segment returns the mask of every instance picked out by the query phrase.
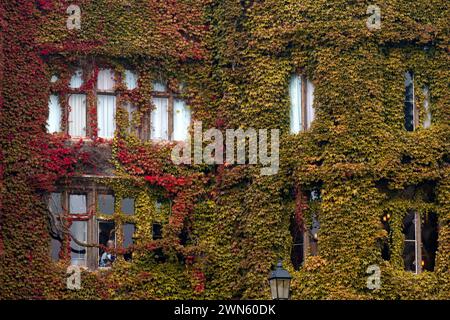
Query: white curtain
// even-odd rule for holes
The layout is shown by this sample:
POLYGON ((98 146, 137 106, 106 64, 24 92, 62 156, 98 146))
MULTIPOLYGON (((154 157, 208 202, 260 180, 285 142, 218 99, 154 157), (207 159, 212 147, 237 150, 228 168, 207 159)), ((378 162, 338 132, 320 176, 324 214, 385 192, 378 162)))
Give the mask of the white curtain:
POLYGON ((115 80, 114 79, 114 74, 112 70, 110 69, 102 69, 98 71, 97 84, 97 89, 100 91, 107 91, 112 92, 114 89, 115 80))
POLYGON ((302 127, 302 114, 301 110, 302 92, 301 87, 302 89, 302 80, 297 74, 291 77, 289 89, 290 101, 290 129, 291 133, 297 133, 301 131, 302 127))
POLYGON ((68 117, 69 125, 69 134, 73 137, 86 137, 86 95, 82 94, 73 94, 69 96, 69 103, 71 110, 68 117))
POLYGON ((151 114, 151 139, 160 140, 168 140, 168 98, 153 98, 153 103, 155 107, 151 114))
POLYGON ((111 95, 102 95, 98 94, 97 97, 97 113, 98 135, 99 137, 107 139, 111 139, 114 137, 114 133, 116 125, 115 123, 116 103, 116 97, 111 95))
POLYGON ((174 125, 173 140, 178 141, 183 141, 187 140, 188 136, 188 131, 191 120, 191 114, 190 109, 184 101, 177 98, 174 102, 173 125, 174 125))
POLYGON ((58 97, 57 95, 51 95, 49 101, 49 114, 47 122, 47 130, 49 133, 60 132, 61 130, 61 108, 58 97))
POLYGON ((134 72, 130 70, 125 70, 125 83, 127 87, 128 90, 132 90, 136 88, 137 86, 137 74, 134 72))
POLYGON ((307 99, 306 104, 307 108, 306 113, 307 111, 307 128, 310 128, 312 123, 315 118, 315 111, 313 106, 314 98, 314 90, 315 88, 313 83, 309 80, 307 80, 307 99))
POLYGON ((158 81, 154 81, 153 84, 153 91, 158 92, 166 92, 167 90, 166 85, 163 83, 158 81))
MULTIPOLYGON (((71 238, 71 265, 86 266, 86 248, 77 244, 71 238)), ((87 241, 87 221, 73 221, 70 229, 71 235, 79 241, 86 243, 87 241)))
POLYGON ((74 75, 72 75, 69 86, 73 89, 77 89, 80 88, 83 83, 82 75, 82 71, 83 70, 79 69, 75 71, 74 75))

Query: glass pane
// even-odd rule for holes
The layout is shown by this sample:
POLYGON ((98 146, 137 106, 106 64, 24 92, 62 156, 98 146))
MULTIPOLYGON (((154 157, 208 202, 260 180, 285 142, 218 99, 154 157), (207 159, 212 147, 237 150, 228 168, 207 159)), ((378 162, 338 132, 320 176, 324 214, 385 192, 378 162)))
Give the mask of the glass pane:
POLYGON ((290 125, 291 133, 297 133, 301 131, 302 125, 302 112, 301 108, 302 92, 301 88, 302 86, 302 80, 297 74, 291 77, 289 88, 290 102, 290 125))
POLYGON ((414 99, 414 78, 413 73, 409 71, 405 73, 405 105, 404 109, 405 117, 405 127, 407 131, 413 131, 414 129, 414 110, 415 106, 414 99))
POLYGON ((77 89, 81 87, 83 83, 82 75, 82 71, 83 70, 79 69, 75 71, 75 72, 72 76, 70 82, 69 87, 73 89, 77 89))
POLYGON ((190 125, 191 119, 191 114, 190 109, 184 101, 177 98, 174 102, 173 125, 174 126, 173 131, 173 140, 178 141, 183 141, 187 140, 188 134, 188 130, 190 125))
POLYGON ((162 237, 162 225, 157 223, 154 223, 152 227, 152 232, 153 238, 154 240, 163 238, 162 237))
POLYGON ((153 98, 153 103, 155 107, 151 114, 151 139, 162 140, 168 140, 168 98, 153 98))
POLYGON ((428 86, 424 86, 423 88, 424 100, 423 106, 425 111, 423 125, 424 128, 429 128, 431 125, 431 121, 432 117, 430 108, 429 103, 430 97, 429 88, 428 86))
POLYGON ((61 243, 59 240, 55 239, 52 236, 51 241, 51 256, 53 261, 58 261, 59 259, 59 255, 61 248, 61 243))
MULTIPOLYGON (((86 248, 77 244, 72 239, 70 244, 71 250, 71 264, 75 265, 86 266, 86 248)), ((73 221, 70 230, 72 236, 79 241, 85 243, 87 240, 87 221, 73 221)))
POLYGON ((403 233, 405 237, 405 240, 415 240, 415 213, 412 211, 410 211, 405 217, 403 221, 403 233))
POLYGON ((97 95, 97 113, 98 135, 99 137, 107 139, 113 139, 116 125, 115 121, 116 107, 116 97, 111 95, 97 95))
POLYGON ((129 246, 133 244, 133 238, 135 230, 135 225, 133 224, 127 223, 123 225, 124 239, 124 248, 128 248, 129 246))
POLYGON ((114 91, 115 80, 114 79, 114 74, 112 70, 110 69, 101 69, 98 74, 97 81, 97 89, 100 91, 107 91, 111 92, 114 91))
POLYGON ((137 86, 137 74, 134 72, 129 70, 125 70, 125 83, 127 87, 128 90, 132 90, 136 88, 137 86))
POLYGON ((51 193, 51 195, 49 201, 49 208, 51 212, 55 214, 59 214, 63 213, 62 200, 62 194, 60 193, 51 193))
POLYGON ((99 194, 98 197, 98 205, 99 213, 104 214, 110 215, 114 214, 114 197, 113 195, 105 194, 99 194))
POLYGON ((69 213, 72 214, 86 214, 87 212, 87 208, 86 195, 80 194, 71 194, 69 197, 69 213))
POLYGON ((404 260, 405 270, 409 271, 416 272, 416 267, 415 263, 416 257, 415 245, 415 241, 406 241, 404 245, 403 258, 404 260))
POLYGON ((281 289, 282 287, 281 294, 281 298, 284 299, 288 299, 289 297, 289 286, 290 280, 279 280, 281 283, 281 289))
POLYGON ((315 117, 315 111, 313 106, 314 98, 314 90, 315 88, 313 83, 309 80, 307 80, 307 98, 306 102, 307 108, 307 128, 310 128, 313 121, 314 121, 315 117))
POLYGON ((49 101, 49 113, 47 123, 47 132, 52 133, 61 131, 61 108, 58 97, 57 95, 51 95, 49 101))
POLYGON ((153 84, 153 91, 158 92, 166 92, 167 90, 166 85, 163 83, 159 81, 154 81, 153 84))
POLYGON ((127 215, 133 215, 134 213, 134 198, 123 198, 121 202, 121 212, 127 215))
POLYGON ((68 119, 69 125, 69 135, 76 137, 86 137, 86 95, 82 94, 73 94, 69 96, 69 100, 70 110, 68 119))
MULTIPOLYGON (((115 248, 115 223, 111 221, 99 221, 98 226, 99 224, 99 244, 109 248, 115 248)), ((99 247, 99 256, 100 260, 99 262, 99 266, 104 267, 110 266, 115 259, 114 255, 110 253, 104 252, 106 251, 99 247)))
POLYGON ((272 299, 276 299, 278 298, 277 289, 277 281, 274 279, 269 281, 271 291, 272 299))
POLYGON ((424 222, 421 230, 422 234, 422 265, 424 270, 433 271, 435 266, 435 261, 436 253, 438 246, 438 219, 436 213, 429 213, 424 216, 424 222))

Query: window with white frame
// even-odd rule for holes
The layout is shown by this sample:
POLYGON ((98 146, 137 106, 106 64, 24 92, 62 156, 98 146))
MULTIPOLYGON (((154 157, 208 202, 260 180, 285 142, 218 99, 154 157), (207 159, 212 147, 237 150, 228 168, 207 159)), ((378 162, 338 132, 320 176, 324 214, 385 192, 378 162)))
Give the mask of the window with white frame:
POLYGON ((290 132, 295 134, 309 129, 315 117, 315 113, 313 105, 314 99, 314 84, 303 75, 298 75, 296 74, 291 77, 289 86, 290 106, 290 132))
POLYGON ((434 271, 435 260, 438 243, 438 223, 436 214, 431 213, 421 216, 421 214, 414 210, 410 210, 404 218, 403 221, 404 246, 403 253, 403 257, 405 270, 414 272, 418 274, 425 270, 430 271, 434 271))
MULTIPOLYGON (((150 139, 155 141, 170 140, 182 141, 187 139, 191 118, 190 108, 185 101, 169 90, 167 85, 161 81, 154 81, 152 91, 152 103, 154 107, 149 114, 145 114, 143 118, 139 117, 134 122, 133 117, 138 108, 129 101, 124 102, 122 106, 128 113, 129 126, 126 132, 135 134, 144 140, 150 139)), ((51 133, 64 131, 72 137, 90 137, 95 134, 87 124, 94 122, 88 111, 87 100, 88 93, 83 88, 85 73, 93 72, 78 68, 71 77, 69 87, 68 101, 69 107, 67 118, 67 123, 62 123, 64 116, 60 101, 61 97, 56 94, 51 94, 49 101, 49 114, 47 124, 47 131, 51 133)), ((117 94, 115 90, 115 71, 109 68, 103 68, 98 71, 95 91, 97 136, 106 139, 113 139, 116 128, 117 94)), ((138 88, 138 75, 134 71, 126 69, 124 73, 123 81, 128 91, 138 88)), ((54 76, 51 80, 52 84, 59 81, 58 77, 54 76)))

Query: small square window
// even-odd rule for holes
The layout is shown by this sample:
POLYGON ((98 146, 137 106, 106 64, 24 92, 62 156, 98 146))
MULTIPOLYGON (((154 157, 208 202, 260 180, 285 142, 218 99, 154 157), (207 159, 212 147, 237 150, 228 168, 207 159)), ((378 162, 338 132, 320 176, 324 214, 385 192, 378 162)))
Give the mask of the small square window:
POLYGON ((110 215, 114 214, 114 196, 109 194, 99 194, 97 198, 98 200, 98 207, 99 213, 103 214, 110 215))
POLYGON ((133 215, 135 207, 134 198, 123 198, 121 202, 121 212, 127 215, 133 215))

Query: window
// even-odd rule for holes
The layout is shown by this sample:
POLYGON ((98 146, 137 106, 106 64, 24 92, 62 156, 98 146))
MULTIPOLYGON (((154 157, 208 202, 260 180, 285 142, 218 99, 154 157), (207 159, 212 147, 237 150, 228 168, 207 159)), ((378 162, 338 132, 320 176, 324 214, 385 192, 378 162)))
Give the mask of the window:
POLYGON ((187 139, 189 126, 191 121, 191 112, 185 101, 177 98, 170 92, 168 90, 166 85, 160 82, 156 82, 153 84, 154 96, 152 100, 154 107, 151 113, 150 122, 150 139, 155 140, 168 140, 183 141, 187 139))
POLYGON ((115 80, 114 79, 114 73, 109 69, 103 69, 99 71, 97 81, 97 115, 98 137, 108 139, 113 139, 116 125, 115 123, 116 103, 116 97, 114 93, 115 80))
POLYGON ((414 87, 414 74, 410 71, 405 72, 405 105, 404 109, 405 117, 405 129, 408 131, 414 131, 417 126, 417 122, 418 114, 415 102, 414 87))
POLYGON ((431 127, 431 123, 432 117, 430 107, 430 91, 428 86, 426 84, 423 88, 424 102, 423 101, 424 115, 423 128, 427 128, 431 127))
MULTIPOLYGON (((63 131, 73 137, 90 137, 96 135, 101 138, 113 139, 116 129, 117 94, 116 89, 115 71, 108 68, 99 69, 96 81, 96 86, 93 93, 95 97, 96 118, 88 112, 87 98, 92 92, 87 92, 84 85, 86 74, 92 74, 92 71, 79 69, 75 71, 70 80, 68 99, 69 108, 67 116, 61 109, 61 97, 54 93, 49 97, 49 114, 47 124, 47 130, 51 133, 63 131), (97 130, 93 130, 88 124, 96 122, 97 130), (66 118, 67 124, 61 121, 66 118)), ((127 100, 120 106, 128 112, 129 127, 126 132, 135 134, 143 140, 151 139, 156 141, 167 140, 183 141, 187 139, 191 116, 190 108, 179 96, 170 90, 166 84, 160 81, 155 81, 152 86, 152 101, 154 108, 151 112, 140 117, 134 117, 138 108, 127 100)), ((126 69, 123 76, 123 82, 128 90, 135 90, 138 86, 138 76, 134 71, 126 69)), ((56 74, 51 80, 58 81, 56 74)))
POLYGON ((51 133, 60 132, 61 130, 61 121, 62 117, 61 106, 59 102, 59 99, 57 95, 51 95, 49 101, 49 114, 47 124, 47 132, 51 133))
POLYGON ((438 244, 438 231, 437 218, 434 213, 430 213, 423 217, 423 221, 421 221, 421 216, 417 211, 410 210, 403 220, 404 247, 403 256, 405 270, 414 272, 415 273, 421 273, 423 270, 434 271, 435 258, 438 244))
POLYGON ((315 112, 313 107, 314 95, 314 86, 312 82, 306 78, 306 76, 295 75, 291 78, 289 87, 290 103, 290 131, 295 134, 309 129, 315 117, 315 112))
MULTIPOLYGON (((67 225, 70 225, 70 254, 71 264, 95 269, 100 266, 100 260, 104 252, 104 248, 112 243, 114 248, 127 248, 133 244, 133 238, 135 230, 134 203, 134 198, 123 198, 116 204, 116 197, 103 187, 95 186, 81 192, 74 190, 63 191, 51 194, 49 200, 49 208, 57 220, 52 228, 51 255, 53 260, 58 260, 63 247, 61 243, 65 241, 64 234, 61 230, 61 223, 64 219, 67 225), (103 245, 99 247, 88 247, 78 244, 77 241, 83 243, 103 245), (117 235, 120 231, 122 235, 122 240, 118 240, 117 235), (61 232, 53 232, 54 229, 59 230, 61 232)), ((123 257, 127 260, 131 260, 131 253, 126 253, 123 257)))
POLYGON ((390 222, 390 217, 391 217, 389 213, 388 213, 384 215, 383 216, 381 220, 381 221, 383 229, 387 232, 387 237, 383 238, 381 242, 381 251, 382 259, 386 261, 389 261, 391 256, 390 248, 389 243, 390 245, 390 237, 391 233, 390 222))

